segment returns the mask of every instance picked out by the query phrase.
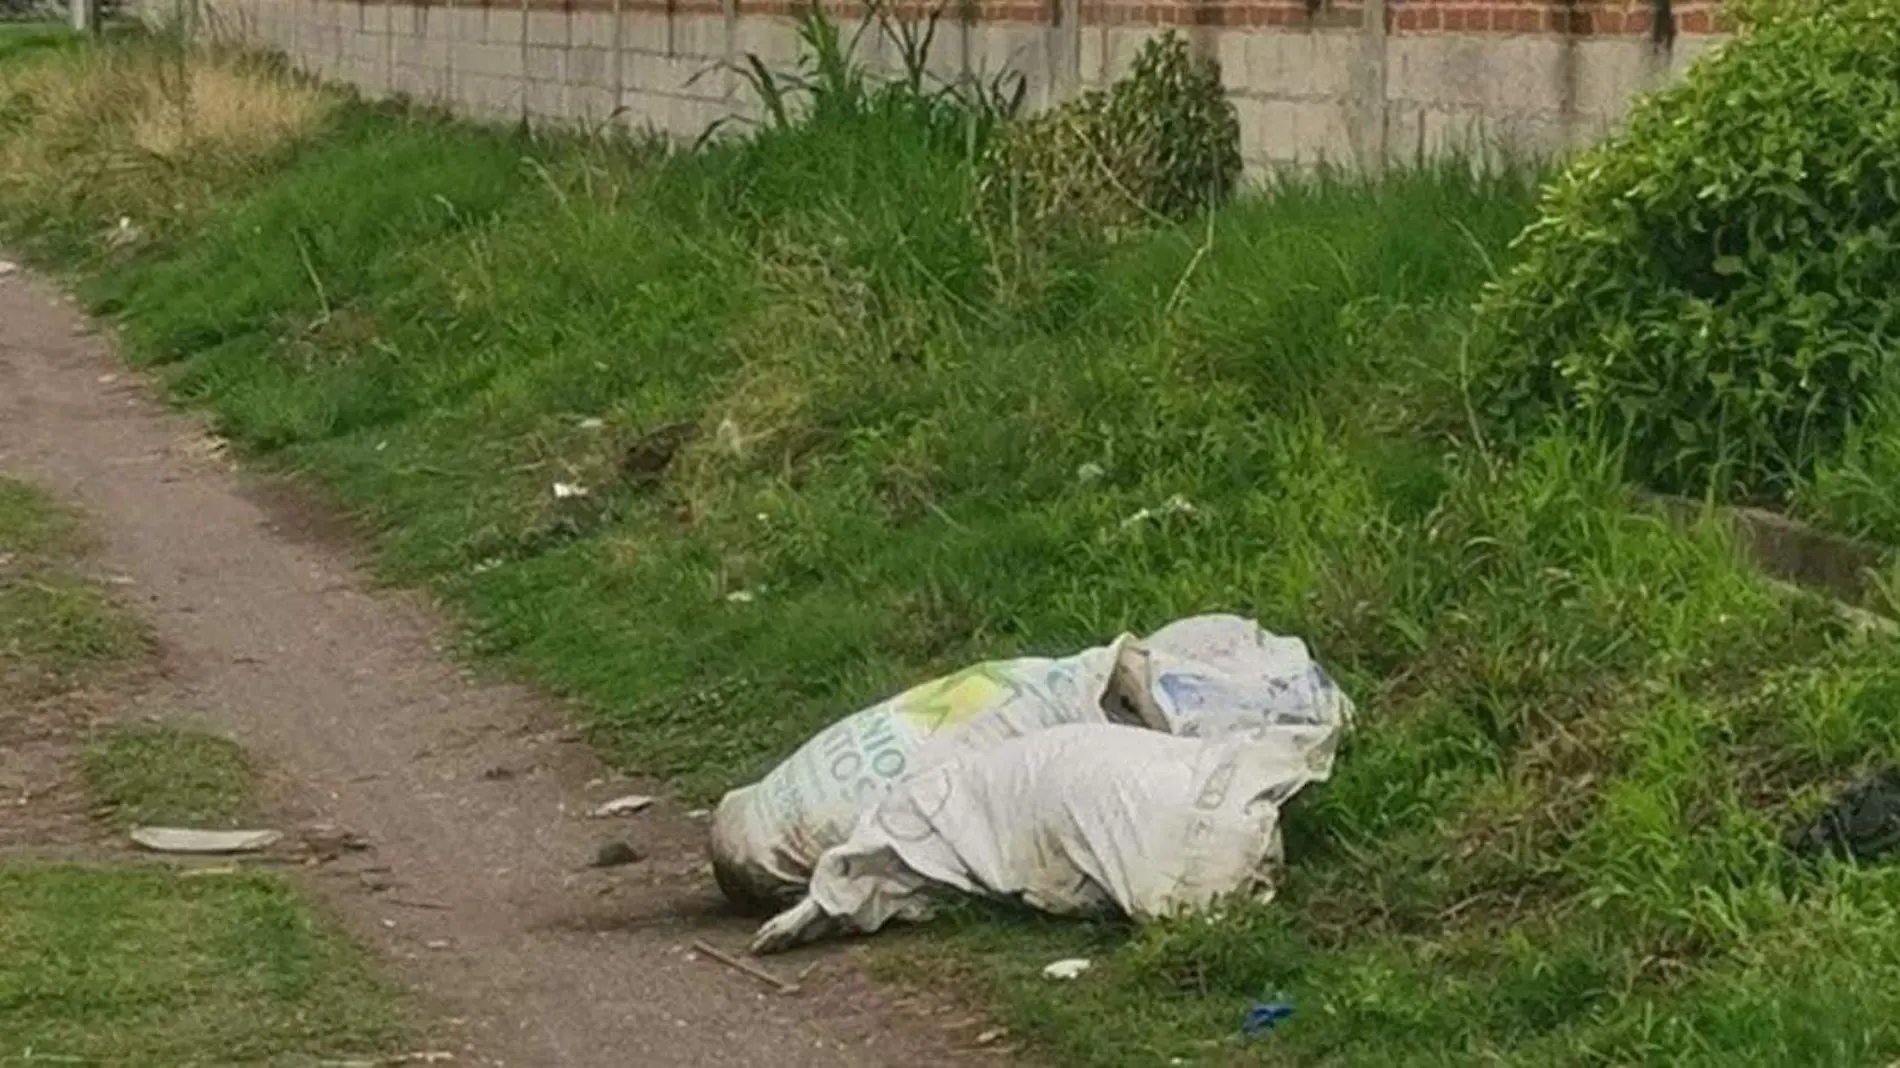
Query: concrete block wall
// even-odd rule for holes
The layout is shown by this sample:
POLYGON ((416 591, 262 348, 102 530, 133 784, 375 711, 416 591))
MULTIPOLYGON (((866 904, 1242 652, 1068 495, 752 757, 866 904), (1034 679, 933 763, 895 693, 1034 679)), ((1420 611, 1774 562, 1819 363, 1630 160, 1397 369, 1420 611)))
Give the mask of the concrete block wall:
MULTIPOLYGON (((1326 164, 1371 169, 1455 153, 1557 155, 1598 138, 1619 121, 1637 94, 1664 83, 1722 39, 1719 12, 1701 0, 965 0, 938 8, 928 67, 936 77, 986 79, 1010 70, 1025 77, 1030 107, 1047 107, 1123 76, 1144 40, 1173 27, 1219 61, 1242 125, 1244 157, 1254 173, 1326 164)), ((775 70, 797 59, 797 0, 201 0, 204 24, 278 51, 312 75, 355 85, 368 96, 404 95, 487 120, 626 126, 691 140, 721 121, 756 116, 756 101, 731 66, 754 54, 775 70)), ((875 69, 901 69, 901 47, 873 29, 857 41, 861 58, 875 69)), ((849 37, 864 9, 828 5, 849 37)), ((904 0, 900 13, 919 29, 931 9, 904 0)))

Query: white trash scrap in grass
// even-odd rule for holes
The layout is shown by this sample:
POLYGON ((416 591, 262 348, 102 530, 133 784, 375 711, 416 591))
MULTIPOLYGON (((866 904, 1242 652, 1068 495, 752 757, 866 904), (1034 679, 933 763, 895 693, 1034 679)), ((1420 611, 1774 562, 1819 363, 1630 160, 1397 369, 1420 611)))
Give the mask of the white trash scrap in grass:
POLYGON ((1183 495, 1175 494, 1157 508, 1143 508, 1121 520, 1121 527, 1127 529, 1149 521, 1177 514, 1191 516, 1198 515, 1199 509, 1183 495))
POLYGON ((1041 972, 1047 978, 1063 980, 1072 980, 1087 972, 1093 964, 1088 958, 1068 958, 1055 961, 1045 967, 1041 972))
POLYGON ((645 795, 632 794, 612 799, 593 808, 589 814, 594 818, 607 818, 637 814, 654 804, 655 798, 645 795))
POLYGON ((143 231, 128 216, 122 216, 117 223, 106 235, 106 241, 109 248, 116 250, 127 248, 143 239, 143 231))
MULTIPOLYGON (((1262 795, 1245 798, 1219 818, 1257 830, 1271 855, 1224 857, 1243 867, 1277 857, 1277 805, 1305 783, 1326 778, 1338 739, 1351 720, 1352 706, 1296 638, 1274 636, 1252 621, 1228 614, 1183 618, 1142 640, 1130 635, 1063 659, 1028 658, 984 663, 913 689, 846 718, 814 737, 757 784, 727 793, 715 813, 711 840, 715 876, 728 896, 745 903, 805 908, 794 921, 783 916, 760 935, 763 947, 779 948, 833 929, 870 930, 893 916, 922 915, 921 886, 931 882, 979 893, 1054 895, 1049 911, 1073 912, 1113 906, 1138 915, 1172 908, 1179 895, 1129 884, 1125 895, 1098 885, 1090 902, 1075 899, 1082 887, 1059 891, 1005 865, 1023 861, 1015 846, 1035 836, 1075 832, 1057 866, 1071 876, 1122 860, 1086 861, 1083 854, 1140 843, 1163 844, 1150 832, 1178 824, 1178 804, 1198 805, 1206 798, 1169 793, 1208 760, 1260 778, 1262 795), (1120 787, 1087 774, 1095 754, 1079 748, 1068 753, 1085 767, 1050 770, 1071 794, 1061 800, 1044 784, 1011 784, 1023 767, 1044 765, 1060 740, 1024 741, 1077 724, 1100 729, 1090 740, 1112 751, 1133 780, 1120 787), (1088 822, 1138 799, 1142 807, 1120 810, 1123 823, 1139 815, 1139 826, 1105 830, 1088 822), (857 916, 836 911, 861 893, 893 896, 857 916), (953 832, 919 818, 946 819, 952 807, 974 804, 953 832), (940 851, 922 870, 906 866, 919 849, 940 851), (855 858, 841 866, 823 859, 838 848, 855 858), (979 847, 971 834, 1007 835, 979 847), (867 878, 885 884, 843 886, 867 878)), ((1207 873, 1211 860, 1155 854, 1142 862, 1207 873)))

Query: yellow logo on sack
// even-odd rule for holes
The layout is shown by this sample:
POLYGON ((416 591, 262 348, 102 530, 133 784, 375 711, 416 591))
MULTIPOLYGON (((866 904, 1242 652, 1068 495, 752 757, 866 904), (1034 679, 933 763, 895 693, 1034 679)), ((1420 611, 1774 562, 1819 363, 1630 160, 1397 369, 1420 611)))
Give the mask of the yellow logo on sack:
POLYGON ((893 702, 895 713, 907 721, 920 733, 933 734, 946 728, 965 724, 991 709, 1016 692, 1016 684, 998 665, 980 664, 907 691, 893 702))

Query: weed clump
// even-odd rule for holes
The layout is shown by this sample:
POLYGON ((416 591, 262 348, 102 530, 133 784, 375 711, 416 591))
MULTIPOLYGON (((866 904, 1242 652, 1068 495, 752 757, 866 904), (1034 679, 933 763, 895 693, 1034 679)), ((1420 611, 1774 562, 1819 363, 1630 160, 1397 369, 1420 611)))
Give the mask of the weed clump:
MULTIPOLYGON (((746 53, 742 61, 729 67, 750 89, 756 114, 740 121, 782 134, 810 124, 853 122, 877 117, 913 120, 936 141, 959 143, 972 152, 984 144, 995 129, 1015 116, 1022 104, 1027 86, 1020 72, 1007 70, 986 81, 968 75, 945 81, 931 74, 930 61, 943 11, 935 8, 916 21, 897 18, 881 0, 866 4, 864 13, 848 36, 818 0, 813 0, 795 20, 799 49, 795 63, 781 70, 770 66, 757 53, 746 53), (890 49, 897 59, 888 70, 867 64, 863 57, 873 47, 890 49)), ((726 124, 720 121, 706 132, 702 144, 726 124)))
POLYGON ((1691 70, 1682 83, 1639 104, 1624 135, 1578 159, 1545 193, 1540 218, 1518 239, 1519 261, 1481 300, 1480 324, 1488 335, 1475 383, 1488 416, 1509 437, 1535 432, 1556 412, 1625 440, 1632 473, 1660 488, 1776 499, 1839 447, 1891 375, 1887 354, 1900 338, 1900 228, 1900 5, 1891 0, 1845 0, 1831 5, 1792 3, 1752 11, 1741 36, 1691 70))
POLYGON ((1105 92, 1092 91, 1056 109, 1011 126, 993 141, 983 160, 982 189, 988 213, 1032 230, 1062 220, 1112 232, 1155 219, 1179 221, 1226 199, 1233 191, 1242 171, 1238 118, 1224 91, 1218 61, 1191 53, 1185 39, 1172 31, 1143 45, 1130 74, 1105 92))

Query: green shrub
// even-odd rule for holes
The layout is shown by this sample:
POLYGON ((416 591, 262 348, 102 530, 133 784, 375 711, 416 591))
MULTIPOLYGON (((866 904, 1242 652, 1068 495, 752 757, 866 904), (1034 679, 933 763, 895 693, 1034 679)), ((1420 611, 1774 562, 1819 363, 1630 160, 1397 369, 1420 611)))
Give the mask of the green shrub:
POLYGON ((1058 108, 1011 126, 993 142, 983 161, 985 206, 991 216, 1034 227, 1056 220, 1078 223, 1093 229, 1119 230, 1156 218, 1185 219, 1227 198, 1242 173, 1238 119, 1224 92, 1217 60, 1192 54, 1184 38, 1171 31, 1144 44, 1129 75, 1104 92, 1090 92, 1058 108))
POLYGON ((1888 377, 1886 354, 1900 334, 1900 6, 1892 0, 1847 0, 1829 5, 1791 4, 1756 12, 1739 37, 1693 68, 1682 83, 1637 105, 1625 134, 1579 158, 1546 192, 1540 217, 1517 241, 1521 259, 1481 300, 1475 390, 1485 411, 1509 435, 1533 434, 1556 412, 1622 438, 1633 474, 1665 489, 1779 498, 1839 445, 1888 377))

